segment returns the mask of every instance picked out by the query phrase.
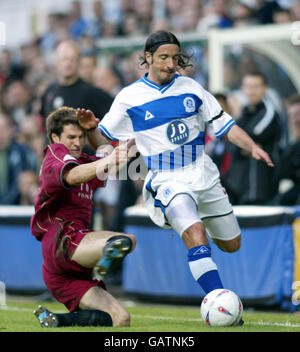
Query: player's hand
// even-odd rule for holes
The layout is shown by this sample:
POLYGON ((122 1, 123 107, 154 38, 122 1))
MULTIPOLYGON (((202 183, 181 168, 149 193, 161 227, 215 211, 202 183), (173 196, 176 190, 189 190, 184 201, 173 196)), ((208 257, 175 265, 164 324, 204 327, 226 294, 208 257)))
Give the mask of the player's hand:
POLYGON ((271 159, 269 155, 269 154, 259 147, 260 146, 255 145, 252 149, 252 157, 257 160, 261 160, 265 162, 268 166, 273 167, 274 167, 274 164, 271 159))
POLYGON ((107 157, 109 158, 108 167, 110 168, 114 166, 122 167, 127 164, 130 159, 129 155, 128 154, 128 147, 126 142, 120 142, 118 146, 114 148, 113 152, 107 157))
POLYGON ((95 116, 91 110, 87 110, 83 108, 77 108, 76 113, 77 118, 80 125, 83 129, 87 130, 92 129, 98 126, 99 120, 99 119, 95 117, 95 116))

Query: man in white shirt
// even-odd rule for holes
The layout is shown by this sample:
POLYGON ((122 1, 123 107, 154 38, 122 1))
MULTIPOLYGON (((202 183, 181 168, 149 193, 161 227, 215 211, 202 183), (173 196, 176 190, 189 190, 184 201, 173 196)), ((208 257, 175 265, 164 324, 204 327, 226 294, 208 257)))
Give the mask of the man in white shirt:
POLYGON ((90 110, 77 109, 77 117, 82 127, 87 130, 88 137, 93 146, 97 147, 105 142, 105 138, 115 140, 122 140, 134 139, 137 147, 149 169, 144 185, 143 194, 146 207, 153 222, 162 227, 172 227, 182 238, 188 250, 188 262, 193 276, 206 293, 223 287, 216 266, 211 257, 211 250, 205 233, 224 251, 233 252, 239 249, 241 238, 240 229, 235 217, 225 189, 221 186, 218 169, 204 150, 205 130, 205 122, 211 123, 218 138, 226 135, 230 141, 251 153, 252 157, 267 163, 270 167, 274 166, 268 154, 263 150, 240 128, 236 124, 232 117, 222 110, 215 98, 194 80, 176 73, 189 65, 188 56, 181 52, 179 40, 171 33, 166 31, 159 31, 150 35, 145 43, 143 62, 149 71, 142 78, 120 91, 110 109, 98 125, 98 120, 90 110))

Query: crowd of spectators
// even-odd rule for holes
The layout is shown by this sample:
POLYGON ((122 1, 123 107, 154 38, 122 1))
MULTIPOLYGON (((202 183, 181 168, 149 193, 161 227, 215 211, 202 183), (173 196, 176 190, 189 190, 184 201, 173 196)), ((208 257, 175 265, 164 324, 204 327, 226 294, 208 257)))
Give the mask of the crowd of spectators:
MULTIPOLYGON (((63 40, 74 40, 80 48, 79 76, 83 80, 114 97, 122 87, 133 82, 143 74, 143 69, 139 67, 137 58, 139 53, 135 51, 129 54, 114 54, 104 58, 97 48, 98 41, 105 38, 147 36, 151 32, 160 29, 166 29, 176 33, 197 32, 204 36, 210 27, 225 28, 300 21, 300 0, 279 0, 275 1, 255 0, 163 0, 159 8, 154 0, 119 0, 119 7, 107 9, 100 0, 93 0, 90 15, 84 17, 80 1, 71 1, 69 10, 65 13, 50 12, 47 16, 47 31, 16 49, 8 45, 0 47, 0 204, 33 204, 38 186, 38 173, 42 160, 44 147, 47 142, 44 129, 43 100, 48 88, 57 80, 57 68, 55 64, 56 47, 63 40)), ((184 73, 192 76, 206 87, 208 60, 204 49, 193 47, 194 71, 184 73)), ((297 116, 293 118, 293 130, 300 129, 299 111, 297 116)), ((288 109, 283 105, 285 112, 284 116, 287 132, 290 127, 287 113, 288 109)), ((299 162, 297 175, 294 171, 292 182, 299 185, 299 162)), ((281 199, 275 193, 273 199, 268 201, 279 204, 281 199)), ((300 197, 292 197, 292 204, 299 204, 300 197)), ((294 133, 292 142, 296 144, 300 134, 294 133)), ((242 84, 241 80, 234 83, 232 88, 236 89, 242 84)), ((232 111, 234 117, 238 119, 238 112, 232 111)), ((292 94, 294 89, 287 89, 292 94)), ((237 106, 233 102, 232 109, 237 106)), ((247 67, 248 60, 243 66, 247 67)), ((217 154, 211 154, 217 158, 217 154)), ((236 75, 232 74, 231 79, 236 75)))

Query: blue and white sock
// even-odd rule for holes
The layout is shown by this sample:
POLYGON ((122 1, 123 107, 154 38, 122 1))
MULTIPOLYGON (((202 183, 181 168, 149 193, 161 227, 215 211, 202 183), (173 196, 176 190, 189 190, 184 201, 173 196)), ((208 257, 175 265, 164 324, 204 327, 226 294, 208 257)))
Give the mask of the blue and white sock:
POLYGON ((188 254, 188 260, 190 269, 192 274, 194 278, 199 284, 205 292, 206 294, 215 289, 223 288, 223 287, 218 271, 217 267, 215 263, 211 257, 211 249, 209 245, 201 245, 189 249, 188 254))

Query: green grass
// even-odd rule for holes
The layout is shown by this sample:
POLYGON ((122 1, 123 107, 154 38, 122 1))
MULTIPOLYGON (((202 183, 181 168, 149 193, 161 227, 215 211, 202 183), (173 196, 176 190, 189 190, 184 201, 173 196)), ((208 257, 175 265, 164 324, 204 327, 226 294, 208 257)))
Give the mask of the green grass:
MULTIPOLYGON (((245 311, 243 317, 245 324, 241 327, 231 327, 213 328, 205 325, 201 319, 198 307, 187 307, 152 305, 137 305, 127 308, 131 314, 131 327, 125 327, 108 328, 100 327, 78 327, 42 328, 33 314, 33 310, 38 306, 39 302, 23 302, 7 301, 7 308, 0 307, 0 332, 68 332, 216 332, 300 332, 300 316, 290 313, 250 312, 245 311)), ((66 311, 63 305, 56 303, 41 303, 51 311, 59 313, 66 311)))

